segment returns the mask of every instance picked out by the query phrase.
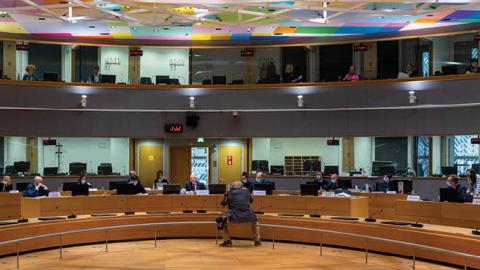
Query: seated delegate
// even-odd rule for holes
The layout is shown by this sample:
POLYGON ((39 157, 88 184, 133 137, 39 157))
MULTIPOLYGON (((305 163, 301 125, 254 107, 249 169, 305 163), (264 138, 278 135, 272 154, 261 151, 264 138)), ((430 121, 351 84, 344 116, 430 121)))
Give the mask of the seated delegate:
POLYGON ((223 238, 224 242, 219 246, 224 247, 231 247, 232 243, 229 231, 229 223, 251 223, 252 232, 254 236, 254 246, 260 246, 261 244, 259 229, 257 219, 253 210, 250 205, 254 201, 250 193, 247 189, 244 189, 242 183, 238 181, 231 184, 230 192, 225 193, 223 200, 221 201, 221 205, 228 207, 227 217, 221 217, 217 219, 218 226, 223 232, 223 238))
POLYGON ((382 181, 381 182, 377 182, 375 187, 375 191, 383 192, 387 192, 388 191, 390 186, 390 182, 392 178, 392 175, 385 175, 382 181))
POLYGON ((146 193, 146 191, 142 184, 140 182, 138 176, 135 175, 130 178, 129 184, 132 184, 134 189, 134 193, 137 194, 141 194, 146 193))
POLYGON ((49 192, 48 188, 47 186, 43 184, 43 178, 40 176, 35 176, 34 179, 33 183, 30 183, 27 187, 26 191, 24 192, 24 196, 29 197, 35 197, 48 196, 49 192))
POLYGON ((154 180, 153 187, 154 189, 162 187, 165 184, 169 184, 169 181, 164 177, 162 169, 161 171, 160 169, 157 173, 156 179, 154 180))
POLYGON ((250 190, 250 188, 252 184, 249 180, 248 178, 248 174, 247 172, 243 172, 241 176, 241 180, 240 180, 243 185, 244 188, 250 190))
POLYGON ((467 199, 467 191, 466 187, 460 184, 457 176, 452 175, 447 178, 447 181, 448 189, 456 190, 456 196, 455 201, 460 202, 465 202, 467 199))
POLYGON ((257 171, 255 180, 251 185, 250 191, 251 191, 255 190, 255 186, 258 184, 270 184, 271 182, 267 179, 265 179, 265 174, 262 172, 258 172, 257 171))
POLYGON ((206 185, 200 182, 199 182, 196 176, 192 174, 190 177, 190 180, 185 184, 183 188, 182 193, 190 194, 194 194, 199 190, 207 190, 206 185))
POLYGON ((0 183, 0 192, 8 192, 12 190, 12 187, 11 180, 10 176, 3 176, 3 178, 1 182, 0 183))
POLYGON ((78 184, 82 185, 86 185, 89 187, 87 188, 91 188, 93 187, 87 180, 87 179, 86 175, 81 175, 78 181, 78 184))
POLYGON ((26 73, 23 77, 22 80, 27 81, 38 81, 38 79, 36 75, 35 76, 36 67, 34 65, 30 64, 28 65, 27 65, 25 69, 26 73))

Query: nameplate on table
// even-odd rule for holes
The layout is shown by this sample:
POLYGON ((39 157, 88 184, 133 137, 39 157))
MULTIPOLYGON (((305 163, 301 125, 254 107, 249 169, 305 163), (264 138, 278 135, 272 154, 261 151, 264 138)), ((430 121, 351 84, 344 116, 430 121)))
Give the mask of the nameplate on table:
POLYGON ((95 192, 99 190, 96 188, 89 188, 89 192, 95 192))
POLYGON ((264 190, 253 190, 253 195, 258 196, 264 196, 266 195, 266 191, 264 190))
POLYGON ((386 191, 386 194, 397 194, 397 192, 393 190, 394 191, 386 191))
POLYGON ((56 198, 57 197, 61 197, 61 193, 59 192, 49 192, 48 197, 56 198))
POLYGON ((407 201, 421 201, 421 200, 420 196, 416 195, 408 195, 407 197, 407 201))
POLYGON ((325 191, 323 192, 322 193, 322 197, 335 197, 335 192, 325 191))
POLYGON ((197 190, 196 193, 196 195, 209 195, 209 191, 207 190, 197 190))
POLYGON ((9 193, 19 193, 19 190, 10 190, 9 193))
POLYGON ((480 205, 480 198, 475 198, 472 200, 472 204, 480 205))

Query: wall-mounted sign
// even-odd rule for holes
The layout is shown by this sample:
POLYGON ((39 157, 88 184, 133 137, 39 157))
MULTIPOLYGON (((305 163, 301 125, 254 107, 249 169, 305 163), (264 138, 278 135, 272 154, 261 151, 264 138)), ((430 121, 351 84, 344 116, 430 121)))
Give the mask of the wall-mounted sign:
POLYGON ((478 137, 476 138, 471 138, 471 144, 480 144, 480 138, 478 137))
POLYGON ((233 156, 227 156, 227 164, 228 166, 233 165, 233 156))
POLYGON ((130 56, 143 56, 143 51, 138 49, 134 50, 130 50, 129 52, 130 56))
POLYGON ((30 49, 30 45, 26 44, 17 44, 16 46, 16 50, 19 51, 29 51, 30 49))
POLYGON ((480 41, 480 34, 478 34, 474 36, 474 40, 476 41, 480 41))
POLYGON ((241 57, 250 57, 254 56, 255 50, 252 48, 246 48, 242 50, 241 53, 241 57))
POLYGON ((183 125, 181 124, 166 124, 165 127, 165 132, 168 133, 182 133, 183 131, 183 125))
POLYGON ((339 140, 333 139, 328 139, 327 141, 327 145, 332 146, 338 146, 339 144, 339 140))
POLYGON ((354 45, 354 51, 357 52, 362 51, 366 51, 368 50, 368 46, 367 45, 363 45, 362 44, 358 45, 354 45))

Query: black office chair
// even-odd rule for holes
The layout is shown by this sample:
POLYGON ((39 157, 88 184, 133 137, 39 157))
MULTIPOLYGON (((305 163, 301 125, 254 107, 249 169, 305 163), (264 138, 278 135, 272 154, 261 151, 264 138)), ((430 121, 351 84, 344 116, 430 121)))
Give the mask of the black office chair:
POLYGON ((226 83, 226 76, 213 76, 212 79, 212 84, 217 85, 223 85, 221 84, 225 85, 226 83))
POLYGON ((206 80, 202 80, 202 85, 211 85, 212 83, 213 82, 209 79, 204 79, 206 80))
POLYGON ((152 84, 152 81, 150 77, 141 77, 140 80, 140 84, 152 84))
POLYGON ((230 84, 244 84, 244 81, 242 80, 232 80, 232 83, 230 84))

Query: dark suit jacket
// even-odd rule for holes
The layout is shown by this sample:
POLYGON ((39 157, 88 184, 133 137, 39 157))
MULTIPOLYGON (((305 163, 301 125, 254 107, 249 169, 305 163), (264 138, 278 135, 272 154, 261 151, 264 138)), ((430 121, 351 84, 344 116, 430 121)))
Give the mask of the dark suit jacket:
MULTIPOLYGON (((460 184, 458 184, 456 189, 457 191, 457 198, 458 202, 463 202, 467 201, 467 191, 466 187, 460 184)), ((449 189, 453 189, 452 187, 448 187, 449 189)))
POLYGON ((10 184, 11 185, 6 184, 8 185, 4 185, 4 184, 0 182, 0 192, 8 192, 12 190, 12 185, 10 184))
POLYGON ((250 193, 247 189, 242 189, 236 188, 232 189, 224 195, 224 198, 221 203, 223 206, 228 205, 228 218, 230 222, 235 223, 243 223, 256 222, 257 220, 254 212, 250 205, 254 201, 250 193))
POLYGON ((136 194, 142 193, 146 193, 146 191, 142 184, 139 182, 138 181, 137 185, 133 185, 134 184, 130 182, 130 184, 132 184, 134 188, 135 195, 136 194))
POLYGON ((389 187, 389 182, 381 181, 382 182, 377 182, 375 187, 375 191, 385 192, 388 191, 389 187))
MULTIPOLYGON (((189 181, 185 184, 184 189, 187 191, 193 191, 193 185, 191 181, 189 181)), ((207 190, 206 186, 202 183, 197 181, 196 184, 196 190, 207 190)))
POLYGON ((34 183, 30 183, 27 187, 27 189, 24 193, 24 196, 29 197, 33 197, 48 196, 49 192, 49 190, 42 187, 37 190, 34 183))
POLYGON ((272 183, 267 179, 264 179, 262 182, 258 183, 257 184, 256 180, 253 181, 250 186, 250 191, 251 193, 254 189, 255 191, 255 185, 258 184, 268 184, 272 183))
POLYGON ((22 80, 27 81, 38 81, 38 77, 37 79, 36 75, 33 74, 32 76, 29 76, 26 74, 25 73, 22 79, 22 80))

